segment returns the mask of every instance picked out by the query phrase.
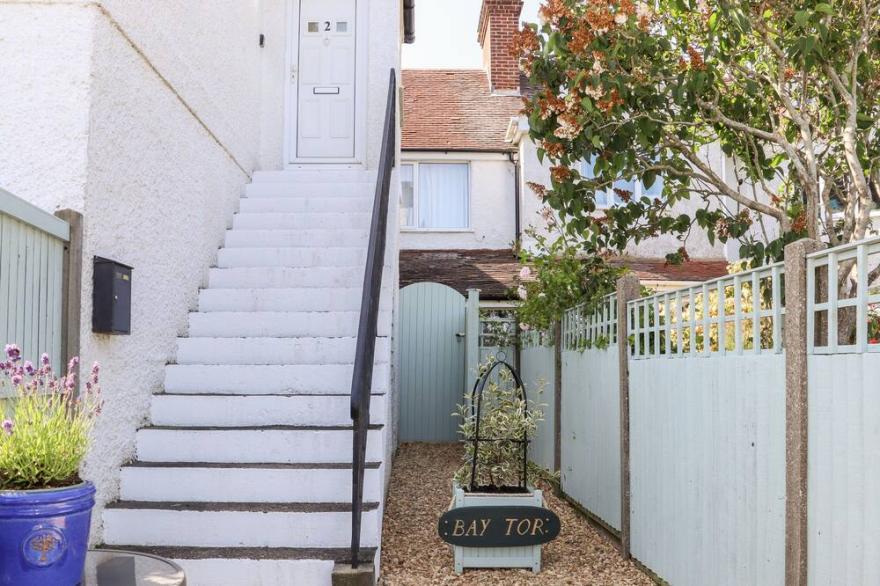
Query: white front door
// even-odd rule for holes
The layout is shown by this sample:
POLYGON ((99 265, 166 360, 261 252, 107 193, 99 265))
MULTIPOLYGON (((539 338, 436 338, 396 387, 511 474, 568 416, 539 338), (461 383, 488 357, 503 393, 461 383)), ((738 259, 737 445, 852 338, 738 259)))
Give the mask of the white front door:
POLYGON ((297 119, 288 126, 291 162, 323 159, 338 160, 355 158, 357 53, 356 24, 357 0, 301 0, 298 21, 298 38, 294 39, 296 60, 291 72, 292 109, 297 119))

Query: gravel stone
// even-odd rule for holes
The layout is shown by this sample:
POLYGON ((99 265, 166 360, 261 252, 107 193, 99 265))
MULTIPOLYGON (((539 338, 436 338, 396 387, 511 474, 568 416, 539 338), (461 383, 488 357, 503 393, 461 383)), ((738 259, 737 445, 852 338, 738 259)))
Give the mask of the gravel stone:
POLYGON ((592 525, 570 505, 553 494, 549 485, 541 485, 549 508, 559 516, 562 524, 561 535, 543 548, 542 572, 536 575, 529 570, 466 570, 460 577, 454 573, 452 549, 438 537, 436 529, 439 518, 448 508, 452 498, 452 476, 460 464, 463 451, 459 444, 430 444, 413 443, 401 445, 393 464, 390 488, 385 511, 382 541, 382 573, 379 583, 383 586, 470 585, 543 585, 611 586, 636 585, 650 586, 655 583, 633 563, 622 558, 614 541, 605 533, 592 525))

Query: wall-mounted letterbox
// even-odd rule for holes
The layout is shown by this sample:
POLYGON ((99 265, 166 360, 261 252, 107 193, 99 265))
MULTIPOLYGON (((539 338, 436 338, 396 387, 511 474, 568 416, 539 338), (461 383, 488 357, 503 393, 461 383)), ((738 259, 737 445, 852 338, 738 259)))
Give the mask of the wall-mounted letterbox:
POLYGON ((94 260, 93 283, 93 332, 111 334, 130 334, 131 328, 131 301, 132 267, 124 265, 118 262, 95 256, 94 260))

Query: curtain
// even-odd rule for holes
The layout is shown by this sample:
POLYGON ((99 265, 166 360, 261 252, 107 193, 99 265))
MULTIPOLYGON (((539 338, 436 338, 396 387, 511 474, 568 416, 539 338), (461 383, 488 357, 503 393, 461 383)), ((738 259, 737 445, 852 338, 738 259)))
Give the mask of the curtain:
POLYGON ((418 216, 420 228, 467 228, 469 223, 468 216, 468 201, 469 181, 467 164, 426 164, 419 164, 418 216))
POLYGON ((403 164, 400 169, 401 192, 400 197, 400 225, 403 227, 410 227, 414 226, 414 202, 413 165, 409 164, 403 164))

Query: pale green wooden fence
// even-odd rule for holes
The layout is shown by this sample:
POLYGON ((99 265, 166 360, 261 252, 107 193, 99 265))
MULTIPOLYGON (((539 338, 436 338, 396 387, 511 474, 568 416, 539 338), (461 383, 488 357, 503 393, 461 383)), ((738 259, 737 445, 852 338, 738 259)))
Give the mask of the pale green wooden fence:
POLYGON ((62 334, 63 268, 65 243, 70 239, 70 226, 65 222, 0 188, 0 346, 10 343, 18 344, 22 349, 24 358, 36 362, 45 351, 59 371, 62 367, 62 334))
POLYGON ((465 390, 466 308, 465 297, 449 287, 436 283, 416 283, 403 288, 400 295, 400 386, 401 392, 400 415, 400 441, 450 442, 459 440, 457 432, 458 419, 451 416, 457 405, 462 403, 465 390))

